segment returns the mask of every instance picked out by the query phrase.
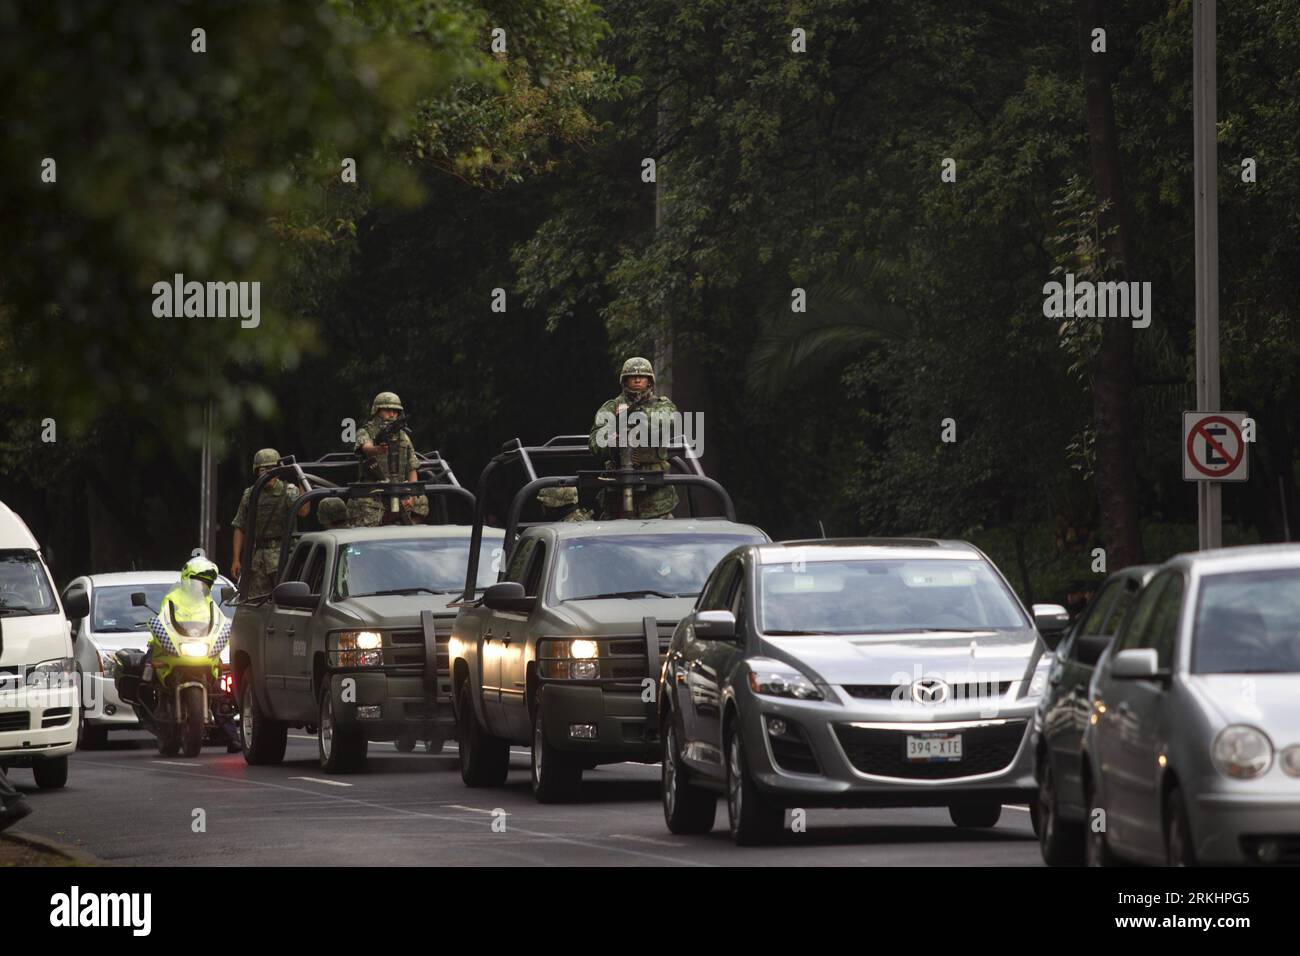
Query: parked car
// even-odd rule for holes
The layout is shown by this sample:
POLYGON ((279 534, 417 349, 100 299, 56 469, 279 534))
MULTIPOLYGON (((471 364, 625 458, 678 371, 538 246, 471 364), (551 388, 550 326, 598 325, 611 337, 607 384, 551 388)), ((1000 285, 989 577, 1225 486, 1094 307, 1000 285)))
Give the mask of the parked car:
POLYGON ((1076 865, 1083 862, 1086 811, 1081 760, 1082 737, 1090 715, 1089 688, 1096 664, 1137 603, 1137 595, 1155 570, 1153 565, 1131 566, 1108 576, 1061 643, 1054 648, 1055 659, 1048 673, 1047 690, 1039 702, 1034 721, 1035 749, 1035 777, 1038 782, 1037 802, 1031 805, 1043 859, 1050 865, 1076 865))
MULTIPOLYGON (((35 537, 17 514, 0 501, 0 768, 31 767, 38 788, 44 789, 64 787, 68 774, 68 755, 75 750, 80 700, 70 626, 35 537)), ((85 616, 85 606, 79 599, 65 609, 70 616, 85 616)))
MULTIPOLYGON (((146 650, 149 638, 148 621, 165 596, 180 580, 175 570, 108 573, 80 576, 66 586, 62 595, 65 606, 85 606, 89 613, 71 621, 77 666, 81 675, 82 709, 81 746, 87 749, 104 746, 110 730, 134 730, 140 726, 132 707, 121 700, 116 685, 118 663, 116 652, 121 649, 146 650), (149 607, 134 607, 130 595, 136 591, 144 592, 149 607)), ((232 585, 228 579, 219 576, 213 588, 213 598, 217 601, 223 587, 232 585)), ((229 618, 233 611, 227 606, 218 604, 219 609, 229 618)), ((228 649, 222 653, 228 661, 228 649)))
POLYGON ((1300 545, 1275 545, 1213 550, 1178 556, 1160 567, 1142 592, 1136 607, 1098 667, 1090 689, 1091 712, 1082 742, 1089 822, 1085 854, 1091 865, 1104 865, 1116 859, 1169 865, 1266 863, 1300 863, 1300 601, 1300 545))
POLYGON ((711 830, 719 792, 726 793, 730 831, 737 844, 763 843, 780 834, 788 806, 945 806, 958 827, 992 827, 999 820, 1003 803, 1029 803, 1035 792, 1030 734, 1032 714, 1045 688, 1050 655, 1035 627, 1057 632, 1068 622, 1063 607, 1036 604, 1032 619, 996 567, 980 550, 964 542, 914 539, 850 539, 746 545, 725 556, 673 634, 660 686, 660 720, 665 743, 662 777, 663 809, 668 828, 678 834, 711 830))

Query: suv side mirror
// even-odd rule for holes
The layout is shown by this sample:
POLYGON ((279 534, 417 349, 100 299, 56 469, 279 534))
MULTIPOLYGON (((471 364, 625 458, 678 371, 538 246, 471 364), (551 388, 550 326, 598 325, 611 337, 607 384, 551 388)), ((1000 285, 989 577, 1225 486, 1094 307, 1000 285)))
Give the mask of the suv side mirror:
POLYGON ((131 595, 131 604, 135 607, 148 607, 146 594, 143 592, 133 592, 131 595))
POLYGON ((1111 675, 1116 678, 1131 679, 1155 679, 1158 675, 1158 652, 1152 648, 1122 650, 1115 656, 1110 666, 1111 675))
POLYGON ((482 604, 492 610, 529 615, 536 608, 537 596, 526 596, 522 583, 506 581, 491 585, 485 589, 482 604))
POLYGON ((696 636, 704 639, 715 640, 734 640, 736 636, 736 621, 733 612, 729 610, 707 610, 696 613, 694 620, 694 628, 696 636))
POLYGON ((65 616, 70 620, 80 619, 89 616, 89 600, 87 594, 83 589, 70 594, 64 604, 65 616))
POLYGON ((1035 626, 1046 644, 1054 650, 1064 636, 1069 626, 1069 614, 1064 607, 1054 604, 1036 604, 1031 607, 1035 626))
POLYGON ((312 594, 305 582, 297 581, 290 581, 276 585, 272 593, 272 600, 278 606, 301 609, 309 609, 314 608, 319 599, 319 595, 312 594))

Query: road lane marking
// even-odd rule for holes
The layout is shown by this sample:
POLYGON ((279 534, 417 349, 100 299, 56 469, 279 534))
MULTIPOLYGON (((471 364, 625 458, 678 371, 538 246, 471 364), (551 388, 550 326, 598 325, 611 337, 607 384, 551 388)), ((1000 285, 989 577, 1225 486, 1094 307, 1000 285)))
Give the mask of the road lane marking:
POLYGON ((189 768, 202 765, 194 763, 173 761, 153 760, 152 763, 168 766, 175 766, 189 768))
POLYGON ((316 736, 308 735, 288 734, 289 737, 295 739, 300 739, 304 740, 315 741, 318 739, 316 736))
POLYGON ((673 842, 632 834, 620 834, 617 833, 608 835, 610 839, 615 839, 631 841, 659 846, 678 848, 689 846, 689 844, 677 842, 673 842))
MULTIPOLYGON (((333 795, 270 781, 228 777, 215 774, 203 774, 202 779, 206 781, 267 788, 308 795, 402 815, 452 822, 463 822, 468 818, 458 815, 447 815, 401 808, 343 795, 333 795)), ((604 844, 562 835, 512 826, 508 832, 588 849, 686 866, 714 866, 708 862, 643 851, 621 846, 604 844)), ((147 768, 101 760, 85 759, 80 763, 90 766, 96 766, 123 772, 170 774, 171 770, 151 771, 147 768)), ((191 779, 200 775, 189 773, 183 776, 191 779)))
POLYGON ((1018 810, 1024 812, 1030 812, 1030 808, 1026 806, 1014 805, 1005 805, 1004 803, 1003 807, 1007 809, 1018 810))
MULTIPOLYGON (((453 808, 482 814, 495 815, 497 811, 493 810, 477 808, 455 804, 449 805, 442 805, 446 808, 453 808)), ((509 816, 509 813, 503 811, 503 815, 509 816)))
POLYGON ((351 787, 355 785, 340 781, 331 780, 327 779, 302 776, 292 776, 287 779, 298 780, 340 787, 351 787))

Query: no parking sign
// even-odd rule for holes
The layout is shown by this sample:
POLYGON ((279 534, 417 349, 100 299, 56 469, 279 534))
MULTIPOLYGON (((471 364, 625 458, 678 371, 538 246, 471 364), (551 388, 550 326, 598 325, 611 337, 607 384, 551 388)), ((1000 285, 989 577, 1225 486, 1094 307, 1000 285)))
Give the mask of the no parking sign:
POLYGON ((1183 423, 1183 479, 1191 481, 1248 481, 1248 467, 1247 442, 1243 436, 1244 423, 1248 416, 1238 412, 1185 412, 1183 423))

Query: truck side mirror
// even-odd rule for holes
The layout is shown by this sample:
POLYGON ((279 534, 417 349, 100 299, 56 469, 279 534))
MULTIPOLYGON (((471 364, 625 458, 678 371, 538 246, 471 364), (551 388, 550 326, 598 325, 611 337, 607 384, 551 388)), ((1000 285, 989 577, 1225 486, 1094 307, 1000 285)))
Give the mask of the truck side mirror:
POLYGON ((69 594, 64 603, 65 616, 70 620, 80 619, 89 615, 89 597, 83 589, 69 594))
POLYGON ((483 604, 492 610, 524 614, 530 614, 536 605, 537 598, 526 596, 524 586, 517 582, 501 582, 490 586, 484 591, 483 604))
POLYGON ((276 585, 272 593, 272 601, 279 606, 301 609, 310 609, 314 607, 319 599, 319 595, 312 594, 305 582, 297 581, 290 581, 276 585))
POLYGON ((148 607, 146 594, 143 592, 133 592, 131 595, 131 604, 135 607, 148 607))

